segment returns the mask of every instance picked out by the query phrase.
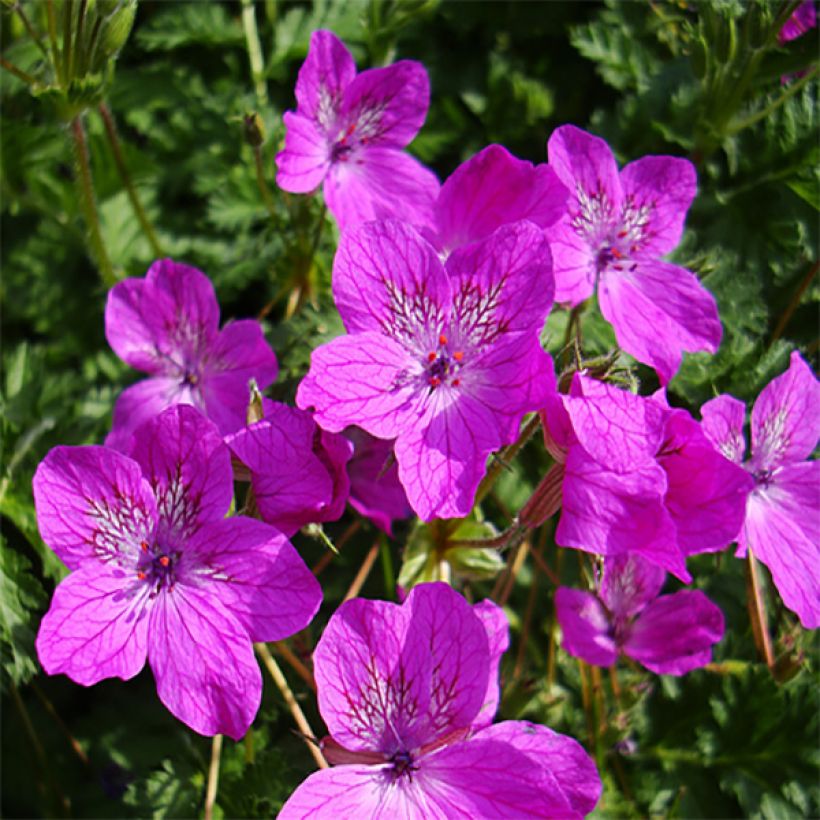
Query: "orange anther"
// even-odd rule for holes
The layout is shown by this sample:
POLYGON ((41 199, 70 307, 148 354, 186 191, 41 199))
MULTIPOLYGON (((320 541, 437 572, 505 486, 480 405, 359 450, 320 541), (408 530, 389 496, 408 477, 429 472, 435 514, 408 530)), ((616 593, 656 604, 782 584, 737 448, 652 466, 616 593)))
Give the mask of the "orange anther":
POLYGON ((142 541, 140 545, 141 549, 143 552, 147 552, 149 548, 149 547, 148 543, 146 541, 142 541))
POLYGON ((441 381, 439 378, 434 376, 430 378, 430 385, 433 389, 441 385, 441 381))
POLYGON ((146 577, 146 573, 143 571, 138 571, 137 574, 137 578, 140 580, 144 580, 146 577))
POLYGON ((447 343, 447 339, 446 335, 442 334, 439 337, 439 344, 442 345, 446 345, 447 343))
POLYGON ((611 247, 611 253, 614 258, 619 260, 624 258, 624 256, 618 249, 613 247, 612 249, 611 247))
POLYGON ((455 378, 457 379, 453 379, 452 384, 453 387, 458 387, 460 384, 461 383, 459 378, 455 378))
POLYGON ((434 362, 438 355, 434 352, 430 352, 427 357, 429 362, 434 362))
POLYGON ((167 567, 170 563, 170 559, 168 556, 164 555, 159 558, 159 562, 163 567, 167 567))
POLYGON ((463 351, 455 351, 453 354, 453 358, 454 358, 456 362, 462 362, 464 355, 463 351))
POLYGON ((626 230, 623 230, 617 233, 617 237, 622 239, 626 237, 628 233, 626 230))

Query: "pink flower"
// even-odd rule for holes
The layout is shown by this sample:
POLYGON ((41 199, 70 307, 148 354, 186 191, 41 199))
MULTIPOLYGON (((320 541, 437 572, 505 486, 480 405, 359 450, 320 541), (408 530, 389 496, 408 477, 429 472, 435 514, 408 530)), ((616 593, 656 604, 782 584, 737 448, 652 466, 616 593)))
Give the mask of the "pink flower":
POLYGON ((814 0, 804 0, 789 18, 778 34, 778 41, 781 45, 802 36, 817 25, 816 16, 816 12, 814 0))
POLYGON ((276 357, 264 338, 261 326, 254 320, 232 321, 219 330, 219 308, 212 284, 204 274, 191 267, 166 259, 153 263, 144 279, 128 279, 114 286, 109 293, 105 314, 106 336, 113 350, 126 363, 150 376, 128 388, 120 395, 114 409, 112 430, 106 441, 107 446, 127 449, 131 434, 143 423, 173 404, 194 405, 212 420, 224 435, 243 427, 249 397, 248 382, 252 377, 263 390, 277 375, 276 357))
MULTIPOLYGON (((743 465, 753 478, 755 486, 748 498, 737 554, 744 557, 747 549, 770 569, 774 583, 786 605, 796 613, 806 628, 820 627, 820 462, 807 460, 817 445, 820 434, 820 384, 799 353, 794 351, 787 372, 770 382, 757 398, 751 415, 752 455, 743 465)), ((702 405, 703 427, 709 437, 727 458, 741 465, 745 451, 744 430, 745 404, 728 395, 722 395, 702 405)))
POLYGON ((658 597, 665 579, 663 570, 634 554, 606 558, 603 575, 596 593, 560 587, 555 594, 556 615, 563 634, 563 648, 572 655, 597 666, 612 666, 622 652, 657 674, 681 675, 711 662, 711 649, 724 635, 724 619, 721 610, 699 590, 686 590, 658 597))
POLYGON ((38 523, 43 540, 73 572, 56 588, 50 609, 41 622, 36 644, 40 661, 47 674, 63 673, 86 687, 111 676, 127 680, 140 673, 147 659, 153 670, 160 699, 173 714, 197 732, 208 735, 223 733, 241 739, 260 707, 262 679, 253 654, 252 641, 281 640, 309 624, 321 602, 320 586, 287 539, 277 530, 261 522, 241 517, 225 518, 233 495, 230 455, 216 428, 194 408, 176 405, 141 427, 133 437, 131 457, 105 447, 55 447, 38 467, 33 484, 38 523))
POLYGON ((344 437, 321 429, 315 423, 310 413, 265 399, 263 419, 226 438, 226 442, 236 457, 248 468, 255 499, 262 518, 290 537, 306 524, 334 521, 343 514, 351 486, 345 468, 352 454, 352 446, 344 437))
POLYGON ((422 64, 406 59, 387 67, 367 70, 357 75, 353 58, 342 42, 330 31, 313 32, 308 55, 300 70, 296 86, 297 112, 285 112, 285 148, 277 157, 277 185, 292 193, 308 193, 322 185, 325 201, 343 231, 363 222, 391 216, 422 225, 428 220, 440 185, 435 175, 403 150, 422 126, 429 106, 429 79, 422 64))
POLYGON ((489 453, 516 439, 523 414, 539 409, 548 394, 550 359, 540 345, 539 335, 552 301, 548 245, 541 231, 525 221, 501 228, 485 240, 454 250, 443 267, 434 248, 410 227, 393 220, 369 223, 342 236, 333 269, 333 293, 348 332, 313 351, 310 370, 297 391, 297 405, 315 409, 316 422, 333 433, 355 424, 378 438, 394 439, 400 479, 412 507, 425 521, 437 517, 461 517, 468 514, 489 453))
POLYGON ((402 606, 380 601, 355 600, 344 603, 333 616, 313 653, 320 711, 331 733, 321 746, 334 767, 310 774, 284 805, 280 817, 284 820, 299 818, 400 817, 406 820, 465 818, 554 817, 578 819, 595 808, 602 786, 593 762, 577 742, 543 727, 522 721, 507 721, 490 726, 498 701, 498 664, 508 644, 508 626, 502 611, 488 600, 474 606, 444 583, 417 585, 402 606))
POLYGON ((570 192, 567 214, 547 231, 553 256, 557 301, 576 305, 591 295, 597 286, 601 313, 613 326, 619 345, 636 359, 653 367, 664 385, 672 378, 679 367, 683 351, 716 351, 723 333, 714 298, 702 287, 694 273, 660 259, 675 248, 681 237, 686 213, 696 193, 695 167, 685 159, 667 156, 646 156, 627 165, 620 172, 607 142, 569 124, 555 130, 548 141, 549 164, 570 192))

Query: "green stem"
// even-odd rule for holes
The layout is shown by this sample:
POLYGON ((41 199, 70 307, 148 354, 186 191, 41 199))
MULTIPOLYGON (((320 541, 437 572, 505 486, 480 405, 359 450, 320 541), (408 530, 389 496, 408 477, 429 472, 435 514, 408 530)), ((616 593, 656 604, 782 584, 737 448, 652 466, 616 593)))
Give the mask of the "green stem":
POLYGON ((774 658, 770 635, 769 636, 764 598, 756 560, 751 550, 747 548, 747 602, 756 644, 770 670, 774 668, 774 658))
POLYGON ((204 816, 205 820, 212 820, 213 816, 213 811, 216 800, 218 785, 220 763, 223 738, 222 734, 216 734, 212 740, 212 750, 209 768, 204 809, 204 816))
POLYGON ((85 131, 80 114, 72 120, 71 125, 76 165, 76 178, 78 191, 86 222, 91 251, 99 270, 103 283, 107 287, 113 287, 118 281, 103 241, 95 198, 89 160, 85 131))
POLYGON ((479 505, 492 488, 493 484, 500 474, 506 462, 515 457, 522 448, 537 430, 540 424, 540 416, 536 413, 528 421, 515 443, 504 449, 500 455, 490 466, 477 491, 475 504, 479 505))
POLYGON ((273 197, 264 175, 264 167, 261 150, 260 146, 253 146, 253 151, 257 183, 266 208, 275 227, 279 220, 273 197))
POLYGON ((111 147, 115 162, 135 214, 151 246, 154 255, 158 257, 163 256, 163 251, 152 225, 142 205, 135 187, 131 179, 121 148, 114 119, 112 113, 105 102, 99 104, 99 109, 111 147))
POLYGON ((788 305, 781 316, 773 333, 768 348, 781 336, 788 324, 793 314, 799 305, 803 296, 820 269, 820 263, 815 262, 809 270, 803 279, 800 283, 788 305))
POLYGON ((36 79, 4 58, 0 57, 0 66, 8 71, 26 84, 32 86, 38 83, 36 79))
POLYGON ((63 0, 63 76, 64 80, 63 85, 66 89, 72 78, 72 66, 73 62, 72 45, 72 24, 73 0, 63 0))
POLYGON ((13 8, 21 20, 29 35, 46 59, 49 59, 50 56, 48 51, 45 47, 39 34, 32 26, 19 1, 17 2, 13 8))
POLYGON ((62 69, 62 62, 57 35, 57 23, 53 0, 47 0, 46 6, 49 40, 52 56, 52 63, 60 85, 64 85, 64 75, 62 69))
POLYGON ((380 553, 386 596, 390 599, 394 598, 396 590, 396 583, 392 557, 390 553, 390 548, 386 538, 380 535, 380 553))
POLYGON ((83 30, 88 0, 80 0, 80 5, 77 19, 72 57, 71 76, 73 76, 75 67, 79 76, 84 75, 85 71, 82 63, 83 57, 82 40, 83 30))
POLYGON ((265 77, 265 68, 255 15, 254 0, 242 0, 242 20, 251 69, 251 73, 258 102, 262 107, 268 104, 268 98, 265 77))

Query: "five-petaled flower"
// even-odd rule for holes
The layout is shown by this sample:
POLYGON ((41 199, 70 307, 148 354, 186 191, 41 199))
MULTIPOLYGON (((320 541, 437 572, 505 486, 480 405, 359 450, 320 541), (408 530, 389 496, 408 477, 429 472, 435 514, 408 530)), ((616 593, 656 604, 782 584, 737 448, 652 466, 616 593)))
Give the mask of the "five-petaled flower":
MULTIPOLYGON (((820 461, 807 461, 820 439, 820 383, 797 351, 791 354, 790 368, 766 386, 755 401, 751 418, 752 455, 744 464, 756 483, 748 497, 744 524, 738 538, 738 555, 745 556, 747 549, 770 569, 774 583, 786 606, 796 612, 805 628, 820 627, 820 461)), ((701 410, 706 433, 723 454, 738 464, 744 463, 745 443, 743 433, 745 404, 729 395, 721 395, 703 405, 701 410)))
POLYGON ((724 619, 721 611, 701 590, 685 590, 658 597, 665 580, 664 570, 634 554, 606 557, 597 593, 561 587, 557 590, 555 599, 556 615, 563 634, 563 647, 571 654, 597 666, 612 666, 620 652, 658 674, 680 675, 710 663, 712 646, 724 635, 724 619))
POLYGON ((313 351, 310 371, 299 386, 297 405, 316 408, 316 423, 334 432, 353 424, 380 438, 394 439, 400 478, 412 508, 424 519, 468 515, 489 453, 515 440, 524 413, 539 409, 549 392, 551 363, 538 338, 552 301, 549 248, 541 230, 526 221, 503 227, 486 239, 455 250, 442 267, 435 249, 410 227, 392 220, 370 223, 342 235, 333 270, 333 295, 348 332, 313 351))
POLYGON ((689 160, 668 156, 647 156, 626 165, 620 172, 607 142, 569 124, 555 129, 548 142, 549 164, 570 192, 566 216, 547 230, 552 252, 557 301, 578 304, 592 294, 597 284, 601 313, 613 326, 619 345, 638 360, 654 368, 665 385, 679 368, 683 350, 716 352, 722 333, 715 300, 692 272, 659 258, 673 250, 680 240, 686 213, 696 193, 696 173, 689 160))
POLYGON ((498 673, 500 658, 508 644, 508 626, 503 612, 489 600, 471 607, 462 596, 442 582, 416 586, 401 606, 383 601, 354 600, 344 603, 331 618, 314 652, 314 663, 320 711, 331 733, 321 745, 333 767, 310 774, 285 804, 280 819, 309 818, 401 817, 406 820, 468 818, 550 817, 579 818, 594 809, 602 788, 594 763, 575 740, 525 721, 507 721, 490 726, 499 701, 498 673))
POLYGON ((133 367, 151 376, 127 388, 119 397, 114 409, 112 429, 106 441, 107 445, 127 451, 131 434, 142 424, 173 404, 192 404, 214 421, 223 435, 243 427, 249 397, 248 382, 252 377, 263 390, 277 376, 277 362, 257 320, 232 321, 219 330, 219 308, 212 284, 201 271, 165 258, 152 264, 144 279, 128 279, 114 286, 109 293, 105 314, 106 336, 116 355, 133 367))
POLYGON ((351 53, 332 32, 321 30, 312 34, 308 55, 298 75, 296 87, 297 111, 284 114, 286 130, 284 150, 277 155, 277 185, 292 193, 308 193, 322 185, 326 203, 342 230, 372 219, 396 217, 421 225, 427 223, 440 186, 435 175, 403 150, 423 125, 429 104, 429 79, 422 63, 405 59, 387 67, 367 70, 358 74, 351 53))
POLYGON ((225 518, 233 493, 230 453, 214 425, 192 407, 171 407, 135 432, 130 457, 102 446, 56 447, 39 466, 33 482, 38 522, 43 539, 72 571, 56 589, 49 612, 43 617, 36 643, 40 661, 48 674, 63 673, 85 686, 113 676, 128 680, 140 672, 147 658, 153 670, 160 699, 173 714, 201 734, 223 733, 237 739, 243 736, 260 706, 261 674, 253 654, 252 641, 280 640, 307 626, 322 601, 320 586, 287 539, 276 529, 259 521, 241 517, 225 518))

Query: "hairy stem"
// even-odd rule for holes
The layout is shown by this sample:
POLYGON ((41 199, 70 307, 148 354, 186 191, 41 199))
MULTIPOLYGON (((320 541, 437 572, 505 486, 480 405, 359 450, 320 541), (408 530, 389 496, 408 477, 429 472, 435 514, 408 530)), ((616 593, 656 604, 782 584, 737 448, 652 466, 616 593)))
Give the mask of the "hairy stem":
POLYGON ((272 643, 278 653, 294 670, 311 689, 315 694, 316 690, 316 685, 314 677, 310 671, 290 648, 286 642, 283 640, 272 643))

